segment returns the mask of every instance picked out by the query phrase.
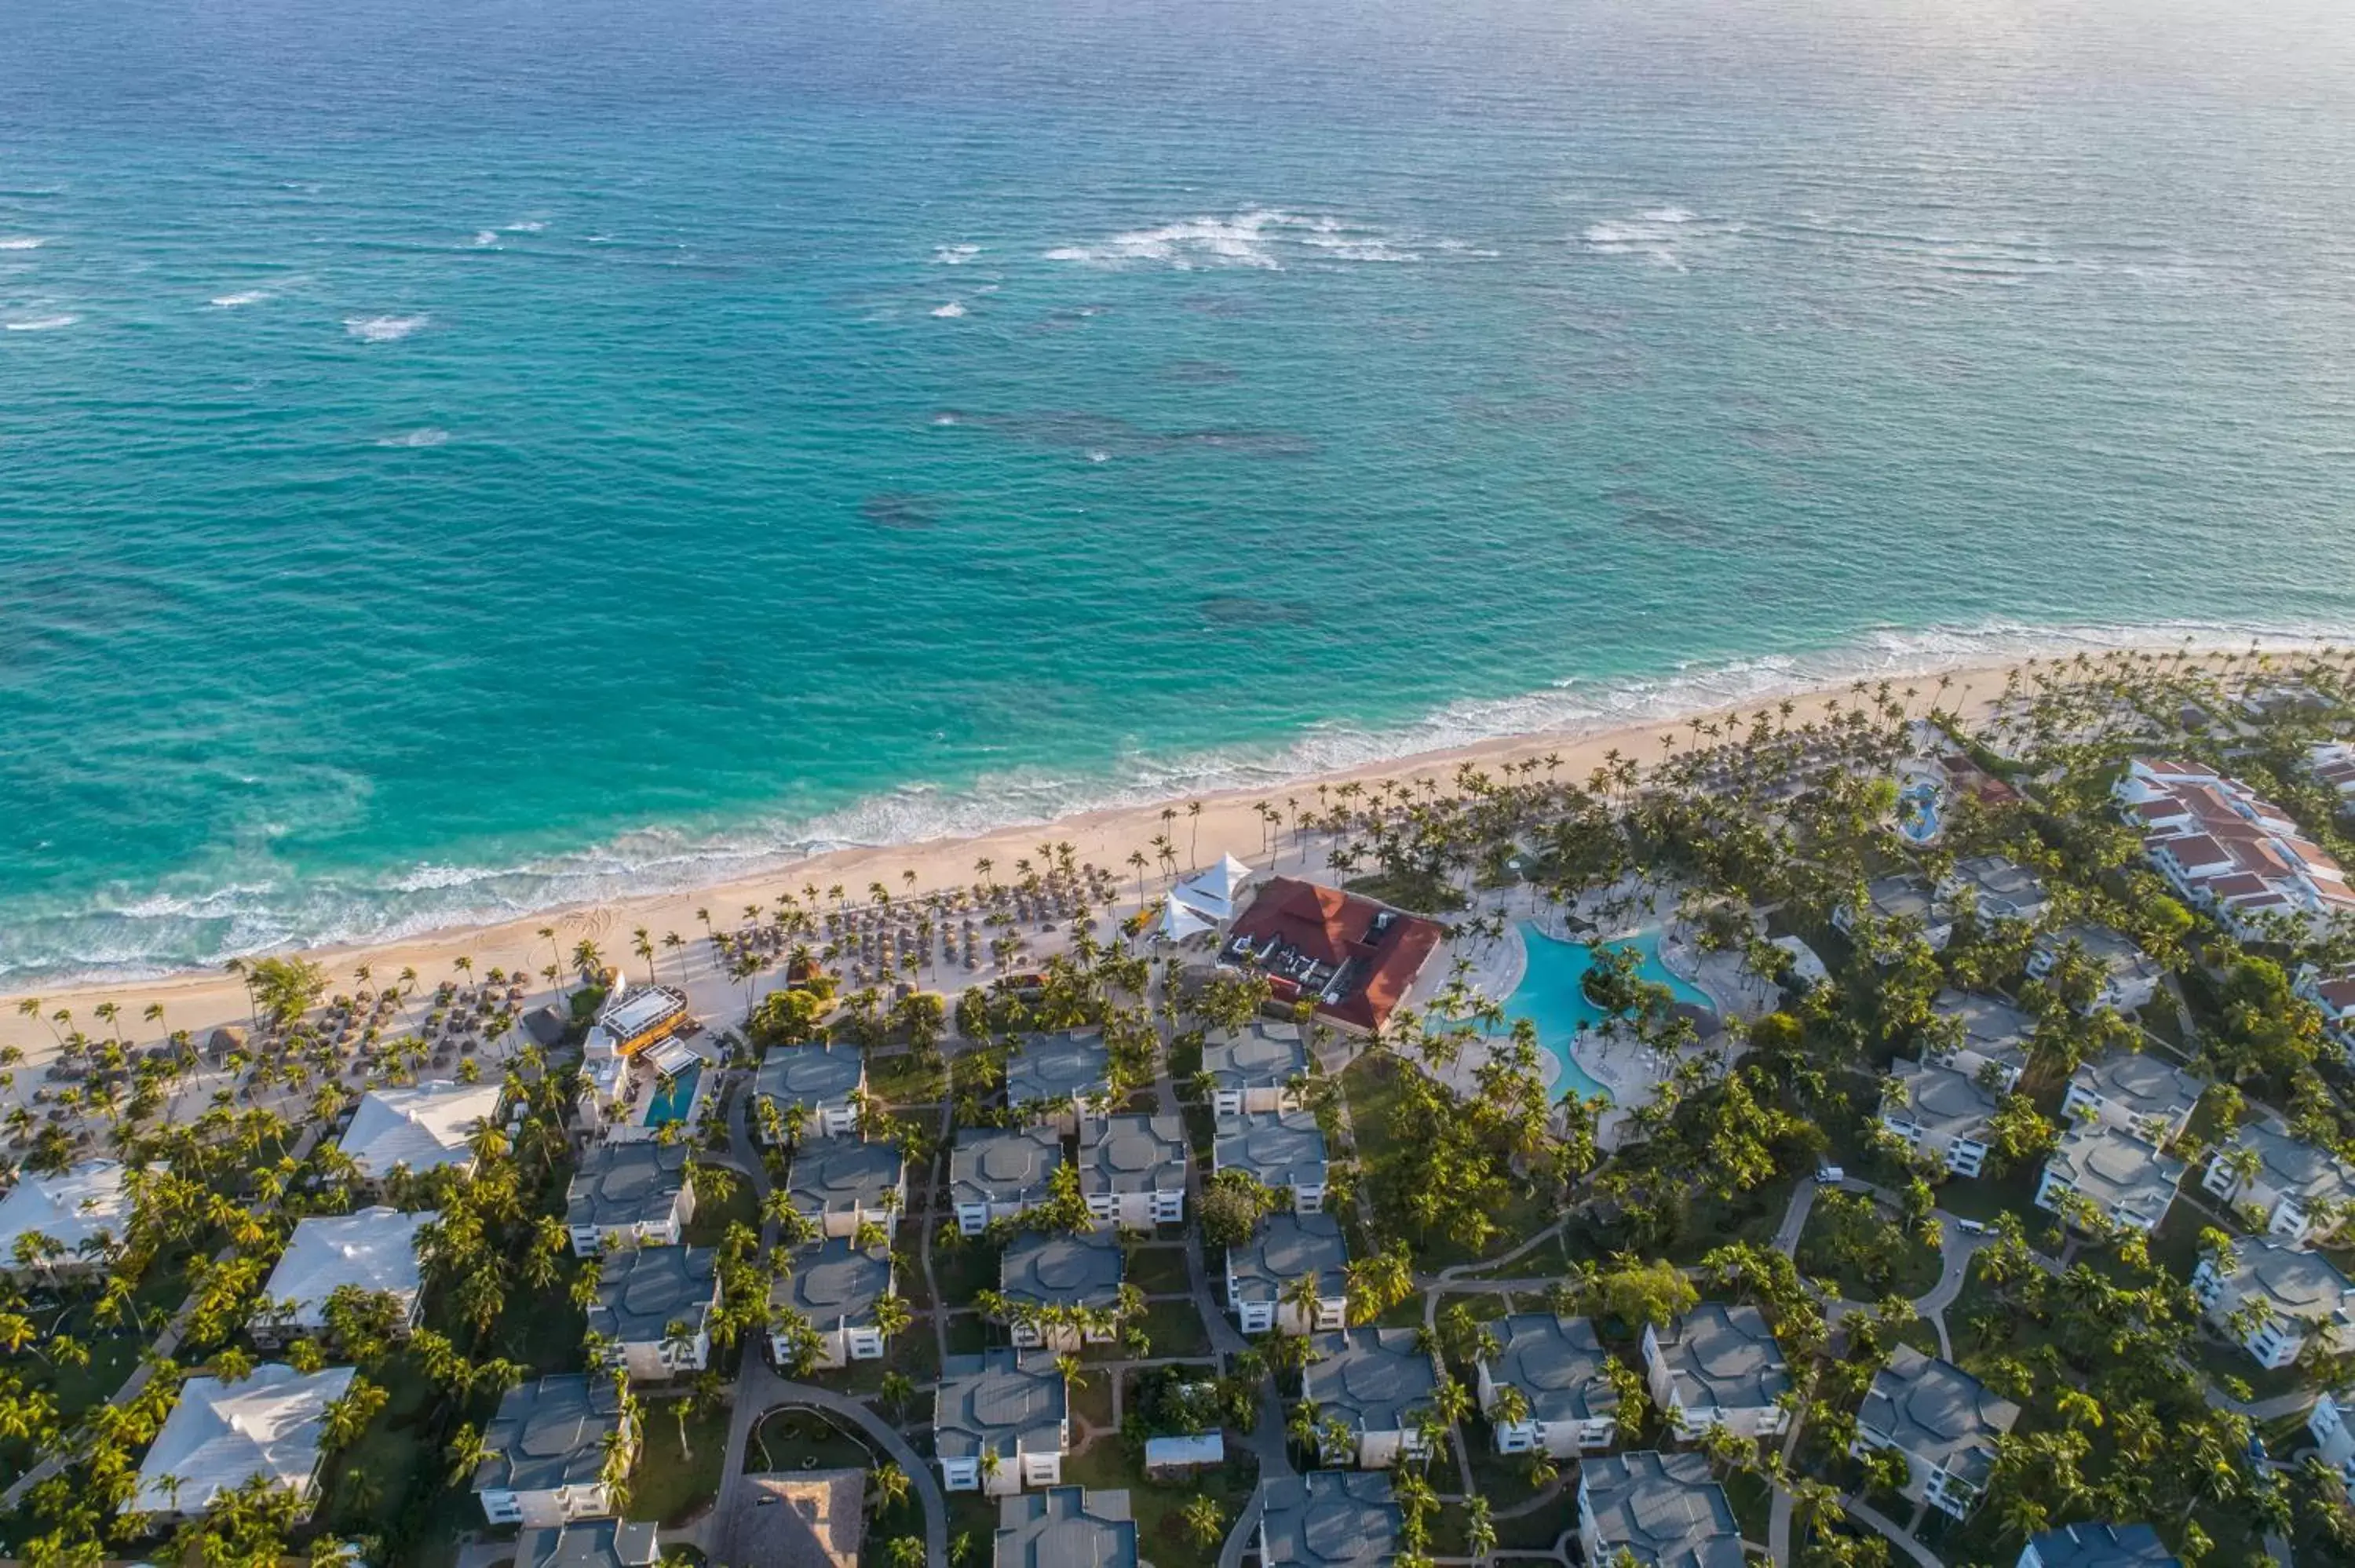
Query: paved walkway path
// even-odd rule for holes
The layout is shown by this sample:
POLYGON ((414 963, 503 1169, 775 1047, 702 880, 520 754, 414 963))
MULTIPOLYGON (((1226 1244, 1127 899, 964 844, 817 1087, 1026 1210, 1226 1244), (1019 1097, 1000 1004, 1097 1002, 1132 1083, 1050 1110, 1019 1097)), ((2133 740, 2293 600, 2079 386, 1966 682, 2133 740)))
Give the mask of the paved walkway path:
MULTIPOLYGON (((709 1518, 710 1531, 724 1537, 737 1518, 736 1499, 743 1486, 744 1455, 752 1433, 764 1414, 782 1405, 804 1405, 834 1414, 856 1424, 889 1458, 907 1473, 924 1513, 927 1561, 934 1568, 946 1568, 948 1562, 948 1508, 936 1469, 922 1458, 905 1438, 862 1402, 825 1388, 780 1378, 754 1345, 746 1347, 738 1381, 718 1502, 709 1518)), ((751 1554, 736 1550, 736 1542, 724 1538, 707 1542, 715 1563, 745 1562, 751 1554)))

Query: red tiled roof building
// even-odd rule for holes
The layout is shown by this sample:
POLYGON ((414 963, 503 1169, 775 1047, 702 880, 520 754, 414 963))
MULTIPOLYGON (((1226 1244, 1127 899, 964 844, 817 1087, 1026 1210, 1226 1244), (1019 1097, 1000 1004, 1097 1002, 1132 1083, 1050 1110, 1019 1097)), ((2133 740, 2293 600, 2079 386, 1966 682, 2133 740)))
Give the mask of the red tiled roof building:
POLYGON ((1234 921, 1223 954, 1227 960, 1261 969, 1268 975, 1280 1000, 1313 997, 1320 1013, 1337 1022, 1369 1032, 1380 1028, 1406 996, 1444 934, 1439 924, 1337 889, 1293 878, 1274 877, 1263 885, 1253 903, 1234 921))

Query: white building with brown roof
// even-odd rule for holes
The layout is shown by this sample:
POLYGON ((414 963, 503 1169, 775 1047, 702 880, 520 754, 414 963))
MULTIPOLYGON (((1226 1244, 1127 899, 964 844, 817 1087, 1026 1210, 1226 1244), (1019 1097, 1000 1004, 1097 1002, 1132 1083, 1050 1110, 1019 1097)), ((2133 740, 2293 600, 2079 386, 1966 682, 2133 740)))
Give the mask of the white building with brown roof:
POLYGON ((2258 938, 2281 923, 2319 933, 2339 916, 2355 916, 2355 893, 2343 868, 2286 814, 2236 779, 2198 764, 2136 758, 2115 787, 2122 814, 2143 836, 2146 852, 2156 869, 2192 904, 2209 912, 2237 936, 2258 938))

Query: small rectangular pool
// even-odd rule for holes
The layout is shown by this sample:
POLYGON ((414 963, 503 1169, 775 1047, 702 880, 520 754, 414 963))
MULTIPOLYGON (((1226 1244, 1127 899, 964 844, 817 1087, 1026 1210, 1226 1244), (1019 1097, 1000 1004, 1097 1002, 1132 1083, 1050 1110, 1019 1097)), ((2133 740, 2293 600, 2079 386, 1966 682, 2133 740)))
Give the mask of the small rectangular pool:
POLYGON ((666 1082, 657 1079, 656 1091, 648 1105, 641 1124, 649 1127, 658 1127, 685 1121, 690 1113, 699 1083, 702 1065, 699 1062, 684 1069, 666 1082))

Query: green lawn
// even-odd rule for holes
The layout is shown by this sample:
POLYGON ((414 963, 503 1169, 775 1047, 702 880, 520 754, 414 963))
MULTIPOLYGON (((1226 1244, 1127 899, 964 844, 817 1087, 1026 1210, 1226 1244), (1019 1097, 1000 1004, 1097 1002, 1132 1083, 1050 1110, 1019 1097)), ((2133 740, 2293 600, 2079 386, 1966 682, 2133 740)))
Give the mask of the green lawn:
POLYGON ((1208 1354, 1211 1347, 1209 1336, 1191 1301, 1157 1302, 1148 1305, 1144 1328, 1150 1340, 1154 1357, 1189 1357, 1208 1354))
POLYGON ((969 1237, 947 1246, 936 1239, 932 1253, 933 1277, 942 1302, 951 1308, 969 1308, 981 1291, 996 1289, 1000 1282, 1001 1249, 983 1237, 969 1237))
POLYGON ((1126 1255, 1125 1280, 1150 1295, 1187 1293, 1191 1286, 1182 1245, 1176 1246, 1143 1245, 1131 1248, 1126 1255))
POLYGON ((709 1186, 698 1192, 695 1213, 685 1229, 685 1244, 698 1246, 715 1246, 722 1240, 730 1224, 740 1223, 758 1230, 758 1202, 748 1178, 731 1170, 727 1173, 734 1180, 732 1188, 724 1198, 715 1199, 709 1196, 709 1186))
POLYGON ((1401 872, 1371 874, 1347 880, 1345 890, 1411 911, 1426 914, 1445 914, 1465 908, 1465 896, 1449 883, 1423 872, 1401 872))
MULTIPOLYGON (((786 1407, 771 1412, 757 1425, 747 1444, 744 1460, 745 1473, 839 1468, 870 1469, 876 1461, 864 1441, 846 1432, 821 1413, 805 1408, 786 1407)), ((665 1413, 664 1422, 675 1429, 675 1421, 665 1413)), ((690 1421, 690 1434, 698 1428, 690 1421)))
POLYGON ((1114 1374, 1107 1370, 1096 1369, 1086 1372, 1082 1381, 1071 1390, 1071 1414, 1098 1432, 1109 1433, 1113 1431, 1114 1374))
POLYGON ((676 1401, 645 1402, 645 1436, 631 1480, 630 1517, 677 1527, 716 1499, 720 1482, 730 1417, 724 1405, 688 1417, 685 1428, 687 1446, 682 1450, 676 1401))
POLYGON ((1721 1482, 1742 1534, 1747 1541, 1762 1546, 1768 1542, 1773 1494, 1771 1483, 1758 1472, 1736 1468, 1728 1472, 1721 1482))
POLYGON ((896 1108, 939 1104, 947 1089, 947 1071, 945 1064, 929 1068, 922 1066, 914 1054, 904 1051, 889 1054, 870 1053, 867 1060, 869 1094, 896 1108))
POLYGON ((1096 1443, 1087 1452, 1067 1458, 1062 1467, 1064 1483, 1093 1489, 1126 1489, 1137 1527, 1139 1556, 1162 1568, 1210 1568, 1217 1562, 1220 1546, 1251 1495, 1257 1478, 1247 1456, 1178 1483, 1149 1482, 1131 1461, 1124 1445, 1112 1441, 1096 1443), (1197 1496, 1209 1496, 1220 1510, 1221 1523, 1218 1537, 1207 1542, 1198 1542, 1186 1527, 1180 1511, 1197 1496))

